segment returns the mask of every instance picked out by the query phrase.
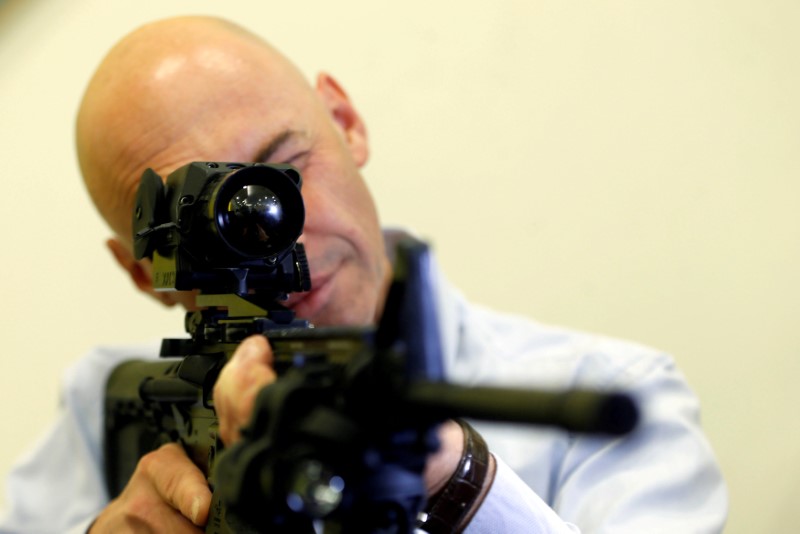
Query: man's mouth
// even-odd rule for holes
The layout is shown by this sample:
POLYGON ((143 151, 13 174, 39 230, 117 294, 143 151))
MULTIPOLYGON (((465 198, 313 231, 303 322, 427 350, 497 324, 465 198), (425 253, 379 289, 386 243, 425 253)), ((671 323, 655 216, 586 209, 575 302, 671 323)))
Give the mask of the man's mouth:
POLYGON ((297 314, 298 318, 312 318, 315 312, 323 303, 324 298, 323 294, 327 293, 326 289, 333 276, 333 272, 317 276, 312 276, 311 283, 311 290, 304 292, 298 292, 290 293, 287 299, 283 304, 297 314))

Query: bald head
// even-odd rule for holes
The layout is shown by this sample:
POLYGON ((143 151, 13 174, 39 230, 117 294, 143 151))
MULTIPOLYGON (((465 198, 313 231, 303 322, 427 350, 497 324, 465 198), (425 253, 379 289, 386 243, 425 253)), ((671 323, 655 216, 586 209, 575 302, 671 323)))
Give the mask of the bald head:
MULTIPOLYGON (((116 234, 129 241, 130 210, 141 173, 146 167, 153 167, 159 172, 166 173, 194 159, 227 159, 225 154, 214 152, 213 137, 208 135, 212 122, 215 129, 224 128, 234 107, 245 110, 264 90, 310 98, 313 92, 297 69, 270 45, 242 28, 223 20, 203 17, 181 17, 151 23, 136 30, 121 40, 105 57, 88 86, 77 117, 76 139, 79 161, 86 185, 97 208, 116 234)), ((241 123, 236 128, 246 131, 241 123)))
POLYGON ((377 317, 392 275, 374 202, 360 172, 369 154, 365 124, 346 94, 332 77, 320 73, 312 87, 291 63, 268 44, 239 27, 213 18, 176 18, 141 27, 120 41, 102 62, 88 86, 77 119, 77 148, 84 180, 99 211, 116 234, 107 243, 118 263, 127 271, 138 288, 165 303, 194 307, 193 292, 154 290, 151 263, 147 258, 135 258, 132 245, 131 214, 141 176, 148 167, 163 177, 193 161, 292 163, 302 174, 306 217, 302 237, 312 274, 312 292, 292 295, 285 305, 317 324, 366 324, 377 317))

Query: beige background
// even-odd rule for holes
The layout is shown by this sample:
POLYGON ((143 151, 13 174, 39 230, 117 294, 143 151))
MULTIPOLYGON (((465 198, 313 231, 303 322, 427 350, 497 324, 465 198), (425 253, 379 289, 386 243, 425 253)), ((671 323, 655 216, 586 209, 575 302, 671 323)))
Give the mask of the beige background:
POLYGON ((106 233, 80 185, 73 149, 72 120, 85 82, 107 48, 126 31, 152 18, 187 12, 224 14, 271 38, 310 74, 329 69, 347 88, 369 123, 374 157, 365 172, 387 223, 405 223, 432 240, 451 277, 475 300, 545 320, 637 340, 672 351, 704 403, 704 423, 729 481, 733 503, 728 533, 787 532, 796 524, 795 502, 800 491, 800 429, 798 423, 800 360, 800 181, 800 63, 800 2, 788 1, 502 1, 432 2, 428 0, 311 2, 193 1, 7 0, 0 4, 0 191, 2 366, 0 377, 0 476, 45 428, 56 412, 58 382, 63 370, 93 344, 159 337, 183 327, 180 313, 163 311, 133 292, 102 247, 106 233))

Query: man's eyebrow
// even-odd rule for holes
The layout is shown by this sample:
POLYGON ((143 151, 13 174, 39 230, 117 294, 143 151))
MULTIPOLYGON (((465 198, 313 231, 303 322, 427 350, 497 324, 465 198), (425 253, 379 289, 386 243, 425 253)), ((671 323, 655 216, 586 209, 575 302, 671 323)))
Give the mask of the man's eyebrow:
POLYGON ((254 161, 259 162, 268 162, 277 150, 295 136, 297 132, 290 130, 285 130, 269 142, 258 154, 254 161))

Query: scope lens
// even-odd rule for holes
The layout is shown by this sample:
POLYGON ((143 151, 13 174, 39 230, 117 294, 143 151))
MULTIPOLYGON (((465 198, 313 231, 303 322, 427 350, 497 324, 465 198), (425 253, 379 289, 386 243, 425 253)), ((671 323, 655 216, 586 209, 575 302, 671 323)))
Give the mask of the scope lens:
POLYGON ((269 259, 273 262, 283 257, 294 245, 302 231, 304 219, 304 207, 299 188, 299 176, 288 175, 276 168, 256 165, 242 168, 226 175, 212 185, 213 191, 211 197, 214 231, 222 241, 218 242, 220 259, 231 253, 239 255, 241 259, 269 259))
POLYGON ((277 240, 281 240, 281 228, 284 224, 283 206, 277 195, 270 189, 262 185, 245 185, 235 193, 227 204, 225 218, 227 222, 226 227, 226 237, 239 249, 251 254, 261 254, 277 240))

